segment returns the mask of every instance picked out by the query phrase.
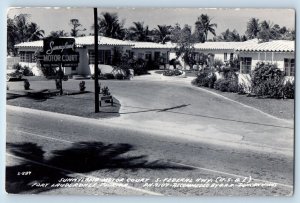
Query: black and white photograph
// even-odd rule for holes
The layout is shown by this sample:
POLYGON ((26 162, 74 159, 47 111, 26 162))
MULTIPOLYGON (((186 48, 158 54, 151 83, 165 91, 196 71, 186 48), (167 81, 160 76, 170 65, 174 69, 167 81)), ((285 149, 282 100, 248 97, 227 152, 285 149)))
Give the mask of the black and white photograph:
POLYGON ((7 194, 74 195, 124 196, 292 196, 294 192, 295 110, 295 43, 296 37, 295 10, 286 8, 213 8, 89 7, 10 7, 7 12, 6 123, 6 155, 5 186, 7 194))

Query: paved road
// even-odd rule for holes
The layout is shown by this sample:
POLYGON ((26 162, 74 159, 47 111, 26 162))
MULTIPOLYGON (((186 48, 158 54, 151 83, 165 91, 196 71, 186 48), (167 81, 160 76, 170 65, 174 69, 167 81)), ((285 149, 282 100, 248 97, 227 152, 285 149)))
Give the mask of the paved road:
MULTIPOLYGON (((8 186, 11 191, 43 193, 94 194, 111 194, 196 195, 288 195, 292 193, 293 175, 293 123, 274 118, 255 110, 196 89, 184 84, 178 84, 170 82, 164 83, 160 81, 141 81, 137 80, 128 82, 106 82, 112 91, 121 102, 121 117, 104 120, 93 120, 37 111, 26 110, 8 106, 7 111, 7 169, 10 178, 8 186), (27 187, 28 184, 35 184, 34 180, 41 182, 55 182, 61 178, 117 178, 122 184, 115 183, 101 187, 92 187, 84 189, 72 188, 27 187), (246 176, 252 178, 251 183, 265 183, 269 181, 279 184, 275 187, 227 187, 207 188, 175 187, 173 182, 178 180, 164 178, 186 178, 179 183, 198 180, 198 183, 225 179, 230 182, 246 176), (17 172, 33 171, 31 175, 22 174, 18 176, 17 172), (142 181, 135 184, 131 181, 142 181), (155 187, 150 184, 156 181, 155 187)), ((89 89, 93 84, 86 83, 89 89)), ((42 86, 40 82, 32 85, 42 86)), ((70 80, 65 86, 72 85, 70 80)))

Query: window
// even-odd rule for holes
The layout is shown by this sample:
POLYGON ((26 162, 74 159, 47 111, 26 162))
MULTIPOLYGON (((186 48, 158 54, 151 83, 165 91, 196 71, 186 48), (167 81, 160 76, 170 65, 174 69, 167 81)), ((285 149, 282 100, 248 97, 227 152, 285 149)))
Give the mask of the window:
POLYGON ((161 62, 163 63, 166 63, 167 59, 167 54, 166 53, 162 53, 162 57, 161 60, 162 58, 161 62))
POLYGON ((250 74, 251 70, 251 68, 252 58, 250 57, 240 57, 241 69, 241 73, 244 74, 250 74))
POLYGON ((144 54, 142 53, 138 53, 138 57, 139 59, 143 59, 144 54))
POLYGON ((154 60, 157 61, 159 60, 160 56, 160 52, 154 52, 154 60))
POLYGON ((34 52, 30 52, 22 51, 20 53, 20 62, 24 62, 31 63, 36 62, 36 60, 34 56, 34 52))
POLYGON ((224 53, 224 61, 227 61, 227 53, 224 53))
POLYGON ((284 66, 285 76, 295 76, 295 59, 289 59, 285 58, 284 61, 284 66))
POLYGON ((76 66, 72 66, 72 71, 76 71, 77 69, 77 67, 76 66))
POLYGON ((234 57, 234 54, 232 53, 230 53, 230 61, 233 61, 234 57))
MULTIPOLYGON (((110 65, 111 63, 111 58, 112 60, 111 54, 111 50, 98 50, 98 63, 101 64, 105 64, 110 65)), ((89 64, 94 64, 95 58, 94 50, 89 50, 89 64)))
POLYGON ((152 53, 150 52, 146 52, 145 57, 146 62, 147 61, 152 60, 152 53))
POLYGON ((20 62, 25 62, 25 53, 26 52, 22 51, 20 53, 20 62))

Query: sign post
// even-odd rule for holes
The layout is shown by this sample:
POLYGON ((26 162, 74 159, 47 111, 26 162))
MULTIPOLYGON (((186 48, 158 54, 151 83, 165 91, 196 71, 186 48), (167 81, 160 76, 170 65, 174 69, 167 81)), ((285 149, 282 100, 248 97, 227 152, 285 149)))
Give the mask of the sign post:
POLYGON ((79 53, 75 51, 75 39, 73 38, 56 38, 48 37, 50 38, 45 38, 43 41, 43 50, 39 56, 41 64, 44 68, 48 68, 57 67, 59 68, 58 73, 60 88, 60 95, 64 94, 63 93, 62 84, 62 80, 64 76, 63 69, 62 71, 62 66, 67 67, 74 67, 78 66, 79 60, 79 53))

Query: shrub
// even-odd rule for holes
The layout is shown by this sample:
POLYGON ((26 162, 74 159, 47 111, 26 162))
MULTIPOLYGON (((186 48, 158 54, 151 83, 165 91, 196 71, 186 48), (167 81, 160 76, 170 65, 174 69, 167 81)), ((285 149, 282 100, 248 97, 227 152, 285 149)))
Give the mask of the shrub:
POLYGON ((147 74, 148 72, 146 66, 145 66, 146 64, 144 60, 140 58, 139 58, 136 60, 132 59, 130 60, 131 68, 133 68, 134 72, 134 75, 140 75, 147 74))
POLYGON ((22 66, 18 63, 17 63, 13 65, 12 68, 12 69, 20 71, 22 68, 22 66))
POLYGON ((192 82, 192 84, 198 86, 202 86, 206 87, 213 88, 216 81, 216 76, 213 72, 207 71, 200 71, 202 72, 198 73, 196 79, 195 78, 192 82))
POLYGON ((28 79, 24 80, 24 88, 25 90, 29 90, 30 88, 30 84, 28 80, 26 80, 28 79))
POLYGON ((173 76, 174 75, 172 70, 167 70, 163 72, 163 75, 166 76, 173 76))
POLYGON ((243 83, 242 84, 238 84, 238 94, 246 94, 251 92, 251 88, 243 83))
POLYGON ((220 59, 214 59, 213 64, 213 65, 215 68, 219 68, 223 66, 224 64, 222 60, 220 59))
POLYGON ((229 85, 229 81, 225 79, 220 79, 216 81, 214 85, 214 89, 219 90, 223 92, 227 91, 228 85, 229 85))
POLYGON ((124 75, 120 73, 117 73, 115 76, 116 79, 119 80, 123 80, 124 79, 124 75))
POLYGON ((103 77, 107 79, 115 79, 114 75, 111 73, 105 73, 104 75, 103 73, 103 77))
POLYGON ((295 87, 295 83, 296 82, 292 81, 293 82, 287 81, 283 87, 283 94, 284 98, 293 99, 294 99, 295 87))
POLYGON ((216 81, 215 84, 214 88, 217 90, 219 90, 223 92, 238 92, 239 88, 238 82, 236 80, 220 79, 216 81))
POLYGON ((43 67, 41 66, 40 68, 43 74, 47 79, 51 79, 56 77, 57 76, 57 72, 55 68, 51 68, 47 67, 49 68, 43 67))
POLYGON ((30 68, 27 66, 25 66, 21 68, 22 72, 23 75, 26 76, 33 76, 34 75, 30 68))
POLYGON ((252 72, 251 79, 251 89, 254 94, 258 96, 268 97, 273 98, 283 98, 284 76, 283 72, 274 64, 266 63, 261 62, 263 63, 257 63, 255 70, 252 72))
POLYGON ((238 92, 239 90, 238 77, 236 73, 232 71, 230 71, 225 74, 224 72, 224 78, 216 81, 214 87, 217 90, 219 90, 223 92, 238 92))
POLYGON ((105 96, 109 96, 110 94, 109 88, 106 86, 105 86, 101 89, 101 93, 105 96))
POLYGON ((85 91, 86 87, 85 85, 85 81, 81 81, 79 84, 79 89, 81 92, 85 91))

